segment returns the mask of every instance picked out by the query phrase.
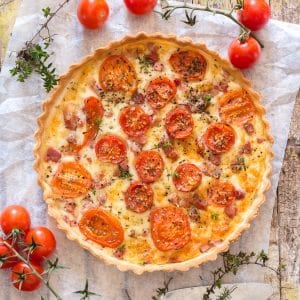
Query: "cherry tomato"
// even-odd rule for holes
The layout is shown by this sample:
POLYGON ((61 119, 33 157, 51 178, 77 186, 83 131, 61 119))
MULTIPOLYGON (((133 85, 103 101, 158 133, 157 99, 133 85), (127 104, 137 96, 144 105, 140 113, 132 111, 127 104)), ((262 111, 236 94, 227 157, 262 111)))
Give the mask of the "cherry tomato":
POLYGON ((132 105, 123 109, 120 114, 119 121, 122 128, 125 133, 130 137, 138 137, 145 134, 146 132, 149 128, 151 124, 150 116, 149 115, 145 113, 143 109, 136 105, 132 105))
POLYGON ((173 175, 173 182, 177 190, 184 192, 188 192, 192 191, 201 183, 202 177, 200 170, 196 165, 189 163, 183 163, 178 166, 175 171, 173 175))
POLYGON ((57 194, 64 197, 73 198, 84 195, 87 193, 92 184, 92 178, 89 172, 80 164, 76 162, 62 162, 59 166, 51 182, 52 190, 57 194))
POLYGON ((218 206, 220 206, 224 207, 230 205, 236 198, 236 192, 234 187, 230 182, 214 181, 209 185, 208 192, 207 191, 208 200, 214 204, 218 206))
POLYGON ((77 8, 77 16, 81 24, 88 29, 97 29, 103 26, 104 23, 107 19, 109 15, 109 7, 106 2, 105 0, 80 0, 80 1, 77 8))
POLYGON ((242 69, 244 69, 252 67, 258 60, 260 56, 261 52, 261 48, 259 44, 255 39, 250 36, 245 39, 245 41, 242 41, 238 38, 233 41, 230 45, 228 51, 229 58, 232 64, 236 67, 242 69))
POLYGON ((147 184, 139 182, 132 182, 125 193, 125 200, 127 208, 128 208, 135 212, 140 213, 144 212, 151 208, 153 204, 154 193, 153 192, 151 186, 147 184))
POLYGON ((100 161, 113 163, 117 164, 123 161, 126 157, 126 153, 127 147, 125 141, 121 138, 117 136, 108 134, 100 138, 95 146, 95 150, 97 157, 100 161))
POLYGON ((137 76, 134 67, 130 61, 124 56, 120 55, 111 55, 104 60, 100 67, 99 74, 99 81, 101 86, 104 91, 111 91, 118 92, 116 91, 129 92, 134 93, 137 87, 137 76))
POLYGON ((235 142, 235 133, 233 129, 228 125, 221 123, 211 123, 213 124, 209 125, 204 134, 204 142, 207 147, 212 151, 215 153, 219 154, 223 153, 228 152, 235 142))
POLYGON ((3 242, 3 240, 0 236, 0 269, 4 269, 12 267, 12 266, 18 262, 18 258, 16 257, 12 257, 14 256, 13 251, 9 249, 6 245, 2 244, 3 242))
POLYGON ((160 109, 162 108, 170 101, 175 97, 177 89, 175 83, 169 79, 165 77, 163 78, 159 77, 151 81, 146 90, 146 99, 150 105, 153 109, 160 109))
POLYGON ((48 228, 40 226, 40 227, 31 228, 27 234, 26 235, 24 241, 27 245, 34 243, 38 245, 33 251, 30 255, 30 259, 35 260, 33 261, 41 262, 43 259, 48 257, 52 255, 56 248, 56 240, 53 234, 48 228))
POLYGON ((151 235, 154 243, 157 248, 162 251, 176 250, 181 248, 185 246, 191 239, 191 232, 189 223, 188 218, 182 209, 174 206, 169 206, 165 207, 157 207, 152 209, 151 212, 150 217, 151 235))
POLYGON ((227 123, 238 124, 243 124, 251 120, 255 114, 256 109, 251 99, 249 94, 243 89, 239 89, 237 90, 233 90, 226 93, 218 100, 218 106, 220 115, 222 120, 227 123))
POLYGON ((191 112, 186 108, 182 107, 178 107, 173 109, 167 114, 165 124, 166 130, 169 136, 175 139, 182 139, 188 137, 192 132, 194 127, 194 123, 191 112))
MULTIPOLYGON (((41 281, 36 275, 32 274, 32 272, 29 266, 23 262, 19 262, 11 269, 11 273, 10 278, 13 283, 14 287, 22 291, 33 291, 37 289, 40 285, 41 281)), ((33 262, 29 262, 37 272, 41 274, 44 272, 43 267, 33 262)))
POLYGON ((186 80, 190 81, 199 80, 199 81, 204 78, 207 67, 207 62, 203 55, 195 51, 190 50, 186 51, 176 52, 169 57, 169 62, 173 70, 186 80))
POLYGON ((269 6, 265 0, 244 0, 243 3, 243 8, 240 10, 238 10, 237 14, 239 21, 251 30, 254 31, 258 30, 265 26, 269 20, 271 15, 271 11, 269 6))
POLYGON ((1 214, 1 227, 3 231, 6 235, 10 234, 13 229, 18 229, 24 232, 24 233, 28 231, 30 227, 31 222, 29 213, 28 212, 25 208, 19 205, 10 205, 3 209, 3 210, 1 214))
POLYGON ((124 238, 124 231, 121 224, 117 218, 111 214, 99 208, 91 208, 84 213, 80 220, 78 225, 81 232, 84 235, 89 239, 99 244, 104 247, 115 248, 119 246, 123 242, 124 238))
POLYGON ((157 2, 157 0, 124 0, 125 5, 127 6, 128 10, 134 14, 139 15, 143 15, 148 13, 152 11, 154 8, 157 2))
POLYGON ((164 163, 162 158, 158 151, 152 150, 148 150, 150 151, 143 151, 138 154, 135 161, 135 167, 137 171, 138 175, 143 182, 147 183, 151 183, 159 179, 163 173, 164 163))

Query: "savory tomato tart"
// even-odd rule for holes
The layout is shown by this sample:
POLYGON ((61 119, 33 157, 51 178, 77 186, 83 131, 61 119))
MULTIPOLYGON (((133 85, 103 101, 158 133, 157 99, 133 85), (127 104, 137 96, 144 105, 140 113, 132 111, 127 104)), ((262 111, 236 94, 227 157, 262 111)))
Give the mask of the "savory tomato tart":
POLYGON ((272 141, 259 94, 255 92, 240 71, 201 44, 194 43, 189 39, 179 39, 174 36, 150 35, 142 34, 130 36, 99 49, 78 64, 71 66, 66 75, 62 76, 57 87, 44 103, 44 111, 38 121, 37 144, 35 148, 36 161, 35 165, 48 207, 49 214, 57 220, 59 228, 65 231, 69 239, 78 241, 81 246, 108 263, 117 265, 120 270, 131 270, 139 274, 145 271, 166 270, 184 270, 216 258, 217 254, 228 249, 230 241, 235 240, 254 217, 265 198, 264 194, 270 184, 269 177, 271 170, 270 162, 272 158, 271 146, 272 141))

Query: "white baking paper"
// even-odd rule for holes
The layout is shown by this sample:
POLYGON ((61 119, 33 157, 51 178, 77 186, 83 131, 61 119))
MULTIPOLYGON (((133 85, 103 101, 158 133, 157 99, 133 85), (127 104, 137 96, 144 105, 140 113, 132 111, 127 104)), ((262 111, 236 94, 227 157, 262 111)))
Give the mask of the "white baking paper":
MULTIPOLYGON (((150 299, 157 287, 161 286, 164 278, 174 277, 170 289, 210 283, 211 279, 210 271, 219 266, 220 260, 208 263, 187 272, 157 273, 148 273, 138 276, 130 272, 122 273, 113 266, 108 266, 85 251, 77 243, 69 241, 61 231, 57 229, 54 221, 47 216, 47 208, 42 199, 42 192, 36 182, 37 176, 32 166, 34 161, 32 151, 34 144, 33 134, 37 128, 36 119, 41 112, 41 103, 46 96, 39 77, 34 75, 25 83, 18 83, 9 75, 9 69, 13 67, 15 53, 36 31, 43 18, 40 12, 44 6, 56 7, 60 1, 56 0, 23 1, 14 29, 0 76, 0 209, 11 203, 20 203, 30 210, 33 225, 47 225, 53 230, 57 239, 57 252, 62 264, 70 268, 53 275, 52 284, 61 295, 65 295, 65 299, 78 299, 70 292, 83 288, 86 277, 90 282, 90 288, 101 295, 104 300, 128 299, 127 292, 133 300, 150 299)), ((272 20, 258 35, 265 45, 259 64, 244 73, 253 83, 255 89, 261 92, 275 142, 274 146, 275 158, 273 162, 272 189, 268 192, 266 201, 252 225, 230 249, 234 251, 242 250, 251 251, 268 250, 271 220, 278 179, 286 145, 291 116, 300 81, 300 26, 272 20)), ((168 33, 191 37, 196 41, 202 41, 225 57, 229 43, 238 35, 239 28, 229 20, 221 16, 214 16, 208 13, 198 13, 198 25, 191 27, 182 23, 183 14, 177 14, 168 21, 162 20, 160 16, 154 13, 143 17, 134 16, 127 12, 121 0, 109 1, 111 12, 109 20, 101 30, 87 31, 79 23, 76 16, 76 1, 72 1, 64 8, 50 25, 51 32, 57 34, 52 47, 55 52, 53 62, 57 69, 58 73, 65 72, 70 64, 75 63, 95 49, 123 36, 141 31, 168 33)), ((42 288, 37 292, 26 295, 12 288, 8 278, 8 272, 0 272, 0 299, 24 300, 40 299, 39 295, 44 295, 46 299, 50 298, 49 290, 42 288)), ((227 282, 263 281, 263 273, 261 269, 246 267, 234 277, 226 277, 227 282)))

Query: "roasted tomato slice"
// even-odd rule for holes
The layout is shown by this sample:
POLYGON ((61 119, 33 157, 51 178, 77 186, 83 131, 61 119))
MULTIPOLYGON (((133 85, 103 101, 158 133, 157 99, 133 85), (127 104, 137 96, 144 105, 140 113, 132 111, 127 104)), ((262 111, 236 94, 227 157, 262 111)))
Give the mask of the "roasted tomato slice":
POLYGON ((121 138, 117 136, 113 135, 106 135, 101 137, 98 141, 95 146, 95 150, 97 157, 100 161, 113 163, 117 164, 123 161, 126 157, 126 153, 127 147, 125 141, 121 138))
POLYGON ((104 113, 104 110, 101 101, 95 97, 91 96, 93 97, 89 97, 84 100, 84 107, 86 118, 86 132, 84 136, 84 145, 88 144, 91 141, 95 138, 98 132, 100 122, 103 117, 104 113))
POLYGON ((100 68, 99 75, 99 81, 101 86, 104 91, 111 91, 116 92, 120 91, 125 92, 129 92, 127 91, 133 92, 136 90, 137 82, 137 78, 136 73, 134 67, 129 60, 125 57, 121 55, 111 55, 104 60, 100 68))
POLYGON ((150 116, 143 111, 143 109, 136 105, 135 105, 124 108, 121 112, 119 118, 119 122, 124 132, 130 137, 137 137, 145 134, 148 129, 149 129, 151 122, 150 116))
POLYGON ((89 172, 80 164, 76 162, 62 162, 59 166, 52 180, 51 184, 53 192, 64 197, 73 198, 84 195, 87 193, 92 184, 92 178, 89 172))
POLYGON ((79 222, 78 225, 81 232, 84 235, 89 239, 99 244, 104 247, 115 248, 119 246, 123 242, 124 238, 124 231, 118 219, 109 213, 99 208, 91 208, 84 213, 79 222))
POLYGON ((169 136, 176 139, 182 139, 188 137, 192 132, 194 127, 194 123, 191 112, 186 108, 184 107, 177 107, 172 110, 167 114, 165 124, 166 130, 169 136))
POLYGON ((158 151, 151 150, 149 151, 144 151, 139 153, 136 158, 135 165, 138 175, 141 180, 146 183, 150 183, 155 181, 159 179, 163 172, 164 164, 163 160, 161 156, 158 151))
POLYGON ((208 189, 207 196, 209 201, 218 206, 220 206, 224 207, 229 205, 234 201, 236 197, 236 193, 235 188, 230 182, 222 181, 218 181, 216 180, 211 183, 208 189))
POLYGON ((207 62, 203 55, 198 52, 189 50, 187 51, 176 52, 170 56, 169 62, 173 70, 186 80, 190 81, 197 80, 201 80, 204 78, 207 67, 207 62))
POLYGON ((209 125, 204 134, 204 142, 207 147, 212 151, 215 153, 220 154, 229 151, 235 142, 235 133, 231 126, 221 123, 214 123, 210 125, 209 125))
POLYGON ((224 122, 236 124, 243 124, 250 120, 254 117, 256 110, 254 105, 249 95, 246 91, 242 89, 237 89, 239 90, 234 90, 226 93, 220 98, 218 102, 219 112, 221 118, 224 122))
POLYGON ((177 89, 175 83, 169 79, 165 77, 160 77, 151 81, 146 90, 146 99, 150 105, 153 109, 160 109, 162 108, 170 101, 175 97, 177 89))
POLYGON ((155 245, 159 250, 163 251, 176 250, 181 248, 185 246, 191 239, 191 234, 190 225, 187 217, 183 209, 172 206, 165 207, 156 207, 151 210, 150 219, 151 233, 153 241, 155 245))
POLYGON ((125 200, 127 208, 128 208, 133 211, 138 213, 142 213, 146 211, 152 207, 153 203, 154 194, 152 189, 151 186, 145 183, 139 182, 132 182, 125 193, 125 200))
POLYGON ((175 171, 173 175, 173 182, 177 190, 184 192, 188 192, 192 191, 197 188, 197 186, 201 183, 202 177, 201 171, 200 170, 196 165, 189 163, 183 163, 178 166, 175 171))

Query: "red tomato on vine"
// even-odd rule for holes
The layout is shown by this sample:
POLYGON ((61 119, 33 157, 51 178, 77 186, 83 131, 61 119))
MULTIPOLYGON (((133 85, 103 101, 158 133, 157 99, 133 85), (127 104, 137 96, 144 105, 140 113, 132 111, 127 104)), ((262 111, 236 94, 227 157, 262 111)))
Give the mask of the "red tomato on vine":
POLYGON ((258 30, 265 26, 266 24, 269 20, 271 16, 271 11, 269 6, 265 0, 244 0, 242 9, 238 10, 237 15, 240 22, 251 30, 254 31, 258 30))
POLYGON ((244 39, 236 38, 230 45, 228 51, 228 55, 231 62, 235 67, 242 69, 244 69, 252 67, 258 60, 260 56, 261 52, 261 48, 259 44, 255 39, 250 36, 249 36, 244 39))

